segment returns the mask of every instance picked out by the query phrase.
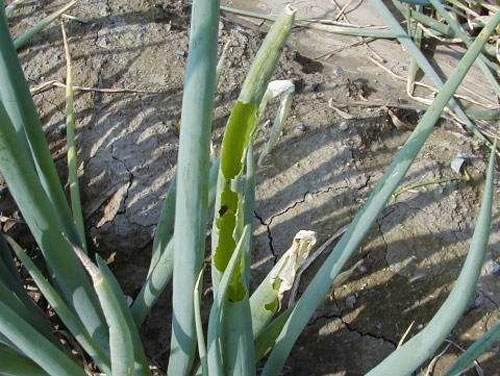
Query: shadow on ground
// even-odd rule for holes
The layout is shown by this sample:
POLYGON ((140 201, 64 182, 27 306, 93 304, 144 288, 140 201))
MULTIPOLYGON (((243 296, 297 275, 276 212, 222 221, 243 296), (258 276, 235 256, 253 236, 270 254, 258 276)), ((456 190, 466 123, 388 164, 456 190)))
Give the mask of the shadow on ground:
MULTIPOLYGON (((88 23, 71 22, 68 27, 76 82, 82 86, 133 89, 141 93, 117 93, 79 92, 77 99, 79 158, 81 162, 83 200, 89 241, 94 250, 114 260, 111 265, 127 294, 133 296, 138 292, 149 265, 152 238, 168 183, 174 174, 177 150, 181 99, 187 47, 188 4, 182 1, 144 1, 92 0, 79 5, 73 13, 88 23)), ((303 333, 287 364, 287 373, 295 375, 362 375, 392 351, 411 322, 416 321, 410 334, 415 334, 432 316, 449 292, 464 260, 480 200, 481 184, 454 180, 444 184, 432 184, 406 192, 391 200, 368 239, 350 264, 364 258, 363 266, 342 286, 335 288, 303 333)), ((299 91, 281 141, 259 169, 255 225, 256 248, 252 271, 254 288, 289 246, 294 234, 301 229, 317 230, 320 243, 350 221, 409 134, 394 128, 382 111, 356 107, 347 108, 354 119, 345 121, 328 105, 329 101, 359 101, 368 94, 368 102, 389 99, 379 91, 381 77, 375 85, 371 77, 329 69, 287 48, 281 59, 275 78, 294 80, 299 91), (360 79, 365 83, 363 87, 352 83, 360 79)), ((443 123, 430 138, 402 185, 458 177, 449 167, 451 159, 459 152, 473 156, 468 172, 479 181, 486 167, 476 145, 457 129, 443 123)), ((217 107, 214 112, 214 144, 219 144, 227 117, 262 36, 223 20, 220 45, 231 39, 231 48, 216 99, 217 107)), ((36 38, 20 54, 27 77, 33 87, 52 79, 64 81, 65 64, 59 28, 54 26, 36 38)), ((500 289, 497 275, 483 275, 475 300, 449 338, 465 347, 487 330, 499 317, 500 289)), ((64 133, 64 96, 61 89, 52 89, 35 96, 62 178, 65 182, 64 133)), ((148 353, 164 370, 169 346, 170 295, 166 292, 142 328, 148 353)), ((13 33, 17 34, 63 3, 44 0, 23 5, 11 21, 13 33)), ((499 259, 499 225, 496 219, 490 246, 490 260, 499 259)), ((453 348, 435 364, 435 374, 440 374, 460 352, 453 348)), ((482 358, 481 365, 486 374, 493 374, 500 365, 497 358, 490 354, 482 358)), ((267 139, 269 128, 263 127, 258 139, 258 147, 267 139)), ((304 278, 303 285, 315 274, 315 264, 304 278)), ((277 106, 270 106, 266 118, 272 117, 277 106)), ((27 234, 22 225, 15 225, 18 234, 27 234)), ((398 92, 392 92, 392 98, 400 100, 398 92)))

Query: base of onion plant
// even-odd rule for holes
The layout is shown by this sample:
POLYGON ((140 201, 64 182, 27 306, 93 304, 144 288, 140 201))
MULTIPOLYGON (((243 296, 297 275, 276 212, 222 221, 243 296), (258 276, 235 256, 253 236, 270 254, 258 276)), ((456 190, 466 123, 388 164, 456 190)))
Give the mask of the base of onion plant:
MULTIPOLYGON (((276 141, 287 115, 294 89, 288 81, 279 81, 269 86, 283 46, 294 23, 296 10, 289 6, 275 21, 256 56, 226 125, 220 157, 212 159, 209 151, 214 93, 219 72, 216 61, 219 9, 217 1, 193 0, 191 38, 182 113, 177 177, 168 193, 155 238, 150 270, 143 288, 131 308, 108 265, 97 255, 94 260, 86 253, 79 195, 77 189, 75 132, 69 51, 66 47, 68 66, 68 116, 71 181, 74 185, 69 206, 62 190, 41 126, 5 22, 2 1, 0 8, 0 169, 40 249, 49 271, 46 277, 12 238, 0 236, 0 375, 84 375, 91 369, 113 376, 150 375, 151 371, 140 337, 138 329, 173 274, 173 307, 172 336, 168 375, 255 375, 257 363, 270 353, 263 371, 263 375, 278 375, 295 341, 332 285, 340 280, 339 272, 359 246, 431 133, 442 112, 500 20, 500 13, 491 18, 408 140, 396 156, 365 205, 355 217, 302 296, 286 309, 282 303, 283 297, 293 286, 298 273, 311 262, 309 254, 316 242, 314 231, 299 231, 292 245, 256 290, 250 290, 256 164, 253 147, 256 130, 268 99, 282 93, 284 98, 262 160, 276 141), (51 323, 27 294, 12 255, 18 258, 56 314, 79 346, 69 349, 54 335, 51 323), (202 320, 202 287, 206 226, 212 224, 211 274, 214 297, 207 323, 202 320), (75 351, 83 352, 89 357, 73 355, 75 351)), ((490 228, 495 155, 491 153, 484 196, 470 250, 461 273, 450 296, 426 327, 372 370, 371 375, 408 375, 431 356, 460 317, 476 285, 479 271, 485 256, 490 228)), ((497 326, 469 350, 448 373, 455 374, 465 367, 499 336, 497 326)))

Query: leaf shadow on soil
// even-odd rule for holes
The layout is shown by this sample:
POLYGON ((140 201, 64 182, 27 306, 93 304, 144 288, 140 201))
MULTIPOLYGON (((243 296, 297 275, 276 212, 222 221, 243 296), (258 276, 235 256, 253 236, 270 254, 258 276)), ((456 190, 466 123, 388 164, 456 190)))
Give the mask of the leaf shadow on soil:
MULTIPOLYGON (((79 157, 85 168, 81 180, 89 239, 94 250, 106 256, 116 253, 111 266, 128 294, 135 297, 149 266, 151 240, 168 182, 174 174, 185 56, 179 53, 186 49, 186 10, 155 2, 153 9, 145 11, 128 10, 140 5, 132 0, 118 15, 92 16, 89 25, 71 24, 70 31, 75 71, 86 86, 127 87, 132 83, 152 94, 127 94, 77 93, 80 150, 79 157), (159 71, 167 77, 164 81, 153 80, 150 75, 159 71)), ((342 286, 335 289, 330 298, 319 310, 300 338, 287 365, 288 374, 338 374, 361 375, 375 365, 391 351, 412 320, 416 321, 412 334, 431 317, 445 297, 463 262, 480 196, 477 188, 468 183, 453 183, 407 194, 389 203, 367 241, 350 262, 365 259, 363 271, 358 271, 342 286), (448 209, 458 201, 462 207, 448 209)), ((345 130, 340 129, 338 116, 327 106, 329 96, 344 99, 349 91, 344 82, 317 71, 306 73, 291 51, 286 50, 275 78, 289 78, 306 84, 298 93, 289 123, 280 142, 259 170, 256 215, 254 285, 269 271, 275 259, 287 249, 293 236, 301 228, 317 230, 320 243, 344 224, 348 223, 409 133, 392 129, 383 115, 358 113, 345 130), (332 90, 328 83, 336 80, 339 88, 332 90), (306 130, 297 128, 296 123, 306 123, 306 130)), ((216 99, 217 107, 214 113, 214 143, 218 144, 231 107, 237 95, 245 72, 262 36, 242 31, 235 38, 235 43, 216 99)), ((35 83, 52 77, 64 81, 64 60, 53 53, 61 50, 59 28, 54 26, 35 39, 21 54, 28 76, 35 83)), ((164 368, 169 344, 171 293, 167 291, 154 309, 142 330, 149 355, 164 368)), ((449 141, 443 153, 439 138, 447 133, 439 128, 429 141, 431 147, 408 174, 405 183, 451 175, 448 164, 458 141, 449 141)), ((51 91, 36 97, 53 151, 62 157, 64 97, 62 91, 51 91)), ((498 301, 484 296, 483 302, 467 311, 452 335, 461 345, 467 346, 473 341, 462 333, 481 334, 498 313, 498 301)), ((498 368, 498 360, 490 358, 480 363, 486 372, 498 368)), ((482 281, 498 300, 498 282, 482 281)), ((61 178, 66 182, 64 158, 57 158, 61 178)), ((27 6, 22 19, 34 16, 34 8, 27 6)), ((317 262, 304 277, 303 286, 317 268, 317 262)), ((490 246, 497 253, 499 246, 496 235, 490 246)), ((265 118, 270 118, 277 106, 271 105, 265 118)), ((263 145, 265 135, 258 137, 257 150, 263 145)), ((436 365, 441 371, 450 359, 436 365)), ((221 36, 224 42, 230 33, 230 28, 221 36)), ((496 220, 494 230, 497 235, 499 224, 496 220)), ((110 12, 119 11, 112 3, 110 12)))

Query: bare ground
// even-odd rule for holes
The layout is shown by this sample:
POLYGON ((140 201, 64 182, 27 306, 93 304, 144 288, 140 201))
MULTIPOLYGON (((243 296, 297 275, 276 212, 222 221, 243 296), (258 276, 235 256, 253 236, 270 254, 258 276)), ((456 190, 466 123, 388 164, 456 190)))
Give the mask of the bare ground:
MULTIPOLYGON (((188 37, 189 6, 184 1, 134 0, 90 0, 79 4, 72 13, 88 23, 70 22, 68 26, 76 83, 82 86, 141 90, 141 94, 80 92, 77 97, 79 159, 81 163, 83 200, 89 241, 94 250, 114 260, 111 265, 127 294, 133 296, 138 292, 149 265, 152 237, 168 182, 173 176, 178 145, 178 129, 188 37)), ((365 244, 352 261, 364 260, 363 264, 345 284, 335 289, 301 336, 286 366, 291 375, 362 375, 392 351, 411 322, 416 321, 410 334, 414 334, 429 320, 449 292, 464 260, 481 196, 481 178, 485 169, 484 157, 477 145, 457 127, 443 123, 432 135, 402 185, 458 177, 450 168, 450 160, 459 152, 473 157, 468 167, 473 182, 456 180, 406 191, 390 202, 365 244)), ((294 80, 298 92, 281 141, 258 171, 255 260, 252 269, 255 286, 264 276, 300 229, 317 230, 320 243, 349 222, 410 132, 395 128, 382 109, 353 106, 347 109, 355 119, 345 121, 327 104, 331 98, 340 102, 399 98, 403 95, 392 77, 359 73, 353 66, 322 64, 287 46, 275 77, 294 80)), ((223 18, 220 47, 231 37, 231 48, 218 91, 214 122, 214 140, 217 144, 250 62, 264 35, 223 18)), ((499 319, 500 284, 496 268, 500 259, 499 224, 495 217, 489 260, 474 301, 449 338, 465 348, 499 319)), ((53 79, 64 82, 65 64, 59 26, 54 25, 19 52, 31 88, 53 79)), ((64 92, 55 88, 34 96, 56 159, 64 177, 64 92)), ((148 353, 164 370, 169 343, 170 295, 167 291, 142 328, 148 353)), ((64 3, 42 0, 20 7, 11 21, 14 36, 64 3)), ((479 362, 486 375, 497 375, 499 367, 498 346, 479 362)), ((434 374, 439 376, 460 351, 452 345, 434 366, 434 374)), ((30 244, 25 226, 8 222, 3 226, 30 244)), ((8 199, 0 203, 3 216, 17 216, 8 199)), ((420 113, 408 111, 398 114, 415 124, 420 113)), ((263 128, 258 145, 264 141, 269 128, 263 128)), ((267 118, 274 116, 275 106, 271 106, 267 118)), ((313 275, 314 266, 304 281, 313 275)))

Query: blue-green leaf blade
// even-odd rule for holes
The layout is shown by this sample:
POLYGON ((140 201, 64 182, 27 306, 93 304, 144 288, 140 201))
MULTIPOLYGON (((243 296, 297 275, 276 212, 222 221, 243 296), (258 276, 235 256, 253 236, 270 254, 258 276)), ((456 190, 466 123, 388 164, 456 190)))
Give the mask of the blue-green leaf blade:
POLYGON ((107 294, 113 294, 108 297, 112 300, 116 300, 117 306, 114 307, 114 315, 122 317, 125 323, 125 328, 122 329, 128 332, 130 336, 132 344, 135 375, 150 375, 148 360, 147 360, 137 326, 134 320, 122 290, 118 282, 105 262, 98 254, 97 256, 97 264, 106 285, 107 294))
POLYGON ((446 338, 458 321, 468 306, 471 298, 475 291, 486 253, 491 226, 494 169, 495 165, 495 153, 491 153, 484 193, 480 211, 468 254, 459 276, 450 294, 443 304, 424 329, 392 353, 367 374, 371 376, 385 376, 397 369, 399 374, 405 375, 410 374, 432 355, 446 338))
POLYGON ((463 373, 476 359, 490 348, 496 341, 500 340, 500 322, 498 322, 490 329, 480 338, 471 345, 457 360, 452 366, 445 374, 445 376, 457 376, 463 373))
POLYGON ((460 84, 485 44, 488 38, 500 22, 500 11, 487 24, 471 46, 431 106, 425 114, 410 137, 394 158, 383 177, 379 181, 364 206, 356 215, 344 234, 317 273, 293 309, 264 368, 263 375, 268 376, 278 374, 293 346, 296 340, 321 302, 340 271, 350 257, 359 247, 388 200, 403 178, 433 129, 447 103, 460 84))
POLYGON ((5 281, 10 281, 9 284, 13 287, 17 286, 17 288, 22 289, 22 283, 21 279, 14 262, 13 256, 9 247, 3 235, 0 235, 0 262, 3 266, 4 272, 1 273, 0 278, 4 278, 5 281))
POLYGON ((107 344, 107 336, 101 314, 97 308, 97 299, 88 279, 71 249, 70 243, 61 236, 64 231, 76 243, 79 239, 72 222, 71 215, 41 126, 39 118, 9 35, 7 26, 2 14, 0 21, 0 74, 2 81, 0 89, 0 170, 24 218, 43 253, 55 284, 73 310, 77 313, 91 335, 103 344, 107 344))
POLYGON ((80 376, 87 376, 83 369, 65 353, 19 316, 18 312, 13 310, 0 299, 0 333, 7 337, 11 342, 49 374, 53 376, 65 376, 69 375, 80 376))
MULTIPOLYGON (((374 7, 392 31, 397 34, 397 39, 414 58, 422 70, 434 83, 440 89, 443 87, 444 83, 442 79, 438 74, 427 58, 415 44, 402 27, 399 22, 390 11, 382 0, 371 0, 374 7)), ((463 122, 468 130, 474 134, 480 141, 488 143, 488 139, 481 133, 475 125, 468 117, 460 104, 452 96, 449 101, 450 107, 457 115, 461 122, 463 122)))
POLYGON ((174 250, 173 295, 172 302, 173 308, 172 331, 168 372, 172 375, 187 375, 191 370, 196 354, 196 334, 193 298, 195 283, 202 265, 205 249, 209 165, 210 158, 209 150, 212 122, 213 103, 216 83, 217 45, 219 29, 219 0, 206 1, 194 0, 191 9, 191 24, 188 56, 182 105, 177 174, 177 191, 175 208, 176 212, 174 228, 174 250))
POLYGON ((205 337, 203 329, 201 309, 201 299, 202 283, 204 267, 202 269, 195 284, 194 297, 195 321, 196 325, 196 329, 198 345, 198 350, 201 366, 201 374, 204 376, 208 376, 207 352, 206 347, 205 337))
POLYGON ((7 285, 0 281, 0 298, 4 304, 10 307, 13 311, 18 312, 18 315, 36 329, 48 339, 55 341, 54 337, 53 337, 51 328, 47 320, 43 316, 40 310, 35 306, 27 306, 15 293, 11 291, 7 285))
POLYGON ((77 4, 77 0, 73 0, 68 3, 48 16, 43 19, 32 27, 30 28, 14 40, 14 45, 16 49, 19 49, 27 44, 34 36, 42 31, 55 21, 58 18, 72 8, 77 4))
POLYGON ((49 376, 46 372, 35 363, 31 360, 18 352, 4 345, 0 345, 0 374, 7 376, 49 376))
POLYGON ((254 342, 252 327, 252 320, 248 295, 244 299, 237 302, 226 301, 224 308, 223 337, 224 361, 225 375, 231 375, 252 376, 256 374, 255 365, 254 342))
POLYGON ((221 345, 224 328, 223 329, 224 317, 224 308, 227 296, 229 284, 232 277, 248 242, 248 238, 250 235, 250 227, 246 226, 234 252, 221 278, 218 291, 214 299, 209 318, 208 335, 207 345, 208 351, 208 367, 210 375, 224 375, 223 362, 223 357, 221 345))
MULTIPOLYGON (((169 187, 163 206, 153 243, 152 257, 148 274, 146 280, 134 301, 131 308, 132 314, 136 323, 139 327, 144 321, 146 317, 160 296, 164 291, 171 279, 173 271, 173 259, 174 253, 172 236, 174 229, 175 206, 176 192, 176 178, 174 178, 169 187)), ((214 204, 217 178, 219 169, 220 159, 216 158, 211 165, 209 175, 209 187, 207 208, 211 208, 214 204)))
POLYGON ((64 300, 59 294, 45 278, 42 273, 25 252, 16 244, 9 240, 15 253, 33 279, 45 298, 57 314, 61 320, 85 351, 91 356, 102 371, 109 375, 111 370, 108 347, 102 348, 90 335, 77 316, 73 313, 64 300))

